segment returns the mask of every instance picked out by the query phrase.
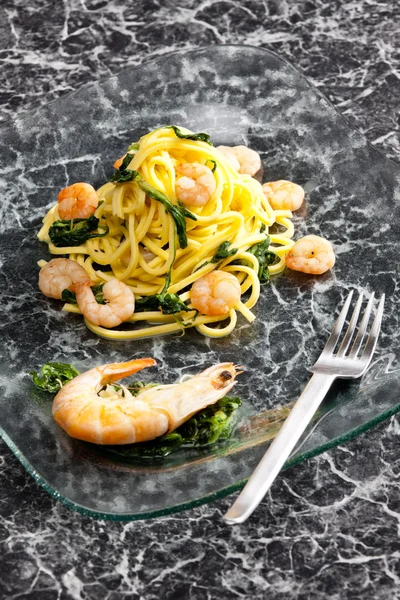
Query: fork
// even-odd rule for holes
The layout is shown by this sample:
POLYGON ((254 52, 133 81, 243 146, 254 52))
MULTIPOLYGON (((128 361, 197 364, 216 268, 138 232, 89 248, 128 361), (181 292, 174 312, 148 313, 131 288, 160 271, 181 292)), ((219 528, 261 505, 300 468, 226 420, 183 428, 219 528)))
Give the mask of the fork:
POLYGON ((324 348, 316 363, 309 370, 314 374, 294 406, 278 434, 261 460, 237 499, 223 517, 228 524, 236 524, 243 523, 257 507, 272 484, 336 378, 360 378, 368 368, 376 346, 380 330, 383 313, 385 294, 381 296, 375 318, 372 324, 367 341, 363 345, 371 315, 374 301, 374 292, 370 297, 357 332, 356 328, 363 300, 364 292, 360 293, 344 336, 336 353, 334 351, 339 342, 349 310, 353 294, 352 290, 348 296, 324 348))

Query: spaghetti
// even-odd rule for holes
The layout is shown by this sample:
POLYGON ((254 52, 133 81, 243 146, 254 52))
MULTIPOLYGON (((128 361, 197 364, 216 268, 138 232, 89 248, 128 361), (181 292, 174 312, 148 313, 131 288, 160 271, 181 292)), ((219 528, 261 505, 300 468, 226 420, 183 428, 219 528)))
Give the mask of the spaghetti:
MULTIPOLYGON (((193 134, 184 128, 164 127, 151 132, 130 147, 111 180, 98 189, 99 204, 94 214, 94 230, 82 244, 59 246, 52 242, 50 232, 60 220, 57 204, 45 215, 38 239, 47 243, 51 254, 68 257, 83 267, 95 287, 116 278, 128 285, 135 295, 136 306, 134 314, 128 319, 129 329, 107 329, 84 320, 91 331, 107 339, 128 340, 182 331, 187 327, 196 327, 200 333, 214 338, 228 335, 235 328, 238 311, 251 323, 255 318, 252 309, 260 296, 260 283, 285 268, 285 256, 292 247, 293 226, 290 211, 272 209, 258 181, 249 175, 239 174, 226 157, 210 143, 207 134, 193 134), (224 315, 199 314, 190 302, 190 291, 193 283, 216 269, 235 275, 240 285, 241 300, 224 315), (177 200, 176 187, 179 167, 186 163, 196 163, 209 167, 215 179, 215 189, 204 206, 185 206, 177 200), (273 224, 279 225, 280 233, 270 233, 273 224)), ((80 313, 79 307, 70 301, 64 304, 64 311, 80 313)))

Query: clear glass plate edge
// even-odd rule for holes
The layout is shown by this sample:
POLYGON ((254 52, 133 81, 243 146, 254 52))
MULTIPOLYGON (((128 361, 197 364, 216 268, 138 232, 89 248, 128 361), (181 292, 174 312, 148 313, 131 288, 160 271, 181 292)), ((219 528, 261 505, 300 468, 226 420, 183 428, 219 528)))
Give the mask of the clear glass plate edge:
MULTIPOLYGON (((143 520, 165 516, 200 506, 220 499, 242 489, 247 482, 248 478, 243 479, 203 497, 160 510, 135 514, 131 513, 112 514, 93 510, 74 502, 63 496, 44 478, 35 470, 25 456, 14 444, 7 434, 0 427, 0 436, 26 470, 40 486, 53 497, 69 508, 84 515, 103 520, 118 521, 130 521, 143 520)), ((400 403, 359 426, 309 451, 300 454, 288 460, 282 470, 288 469, 338 446, 351 440, 400 412, 400 403)), ((315 429, 319 427, 317 422, 315 429)))

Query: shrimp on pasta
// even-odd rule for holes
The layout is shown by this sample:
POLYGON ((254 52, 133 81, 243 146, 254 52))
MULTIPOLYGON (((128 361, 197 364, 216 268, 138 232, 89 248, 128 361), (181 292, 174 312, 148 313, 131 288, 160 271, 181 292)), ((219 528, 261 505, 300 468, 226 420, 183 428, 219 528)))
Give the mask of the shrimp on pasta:
POLYGON ((82 182, 78 182, 67 187, 61 190, 58 195, 58 213, 62 219, 67 220, 81 218, 87 218, 93 215, 98 205, 98 195, 95 189, 89 184, 82 182))
POLYGON ((56 299, 61 299, 63 291, 71 288, 74 284, 90 282, 90 279, 84 268, 74 261, 64 258, 54 258, 42 267, 39 273, 39 289, 45 296, 56 299))
POLYGON ((198 163, 186 163, 176 168, 177 173, 181 175, 176 184, 176 192, 178 200, 187 206, 204 206, 210 199, 216 188, 216 183, 212 172, 209 167, 198 163))

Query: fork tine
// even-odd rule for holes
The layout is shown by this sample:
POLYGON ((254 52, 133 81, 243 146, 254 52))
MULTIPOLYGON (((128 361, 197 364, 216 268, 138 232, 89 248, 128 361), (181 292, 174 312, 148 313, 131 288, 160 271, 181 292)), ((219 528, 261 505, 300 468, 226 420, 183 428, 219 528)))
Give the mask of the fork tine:
POLYGON ((326 344, 322 353, 322 354, 327 353, 332 354, 333 351, 337 343, 343 328, 347 315, 352 298, 353 294, 353 290, 351 290, 340 313, 338 318, 334 326, 326 344))
POLYGON ((378 339, 380 331, 383 314, 385 298, 385 294, 382 294, 380 300, 375 318, 373 322, 370 334, 363 352, 360 358, 361 361, 365 361, 364 371, 367 369, 372 358, 378 339))
POLYGON ((337 353, 337 356, 341 357, 345 355, 348 349, 352 339, 355 332, 356 326, 358 319, 364 295, 361 291, 355 307, 348 327, 346 333, 337 353))
POLYGON ((362 320, 356 337, 350 352, 349 357, 355 359, 362 345, 372 310, 373 303, 375 294, 373 292, 370 297, 367 307, 362 320))

